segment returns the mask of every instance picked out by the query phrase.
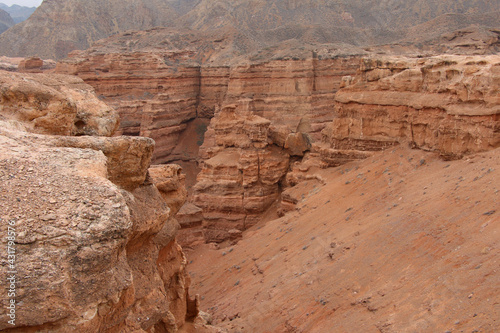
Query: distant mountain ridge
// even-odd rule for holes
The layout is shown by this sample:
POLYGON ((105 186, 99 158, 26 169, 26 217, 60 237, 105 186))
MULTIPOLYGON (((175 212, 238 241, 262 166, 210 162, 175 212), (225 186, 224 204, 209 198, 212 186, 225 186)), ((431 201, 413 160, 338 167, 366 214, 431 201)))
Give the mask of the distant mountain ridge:
POLYGON ((30 17, 32 13, 36 10, 36 7, 31 7, 16 5, 16 4, 9 6, 3 3, 0 3, 0 9, 1 9, 9 13, 12 18, 16 24, 24 21, 30 17))
POLYGON ((88 48, 94 41, 130 30, 144 30, 156 27, 186 28, 199 31, 213 31, 217 29, 234 29, 246 40, 251 39, 255 45, 265 47, 291 40, 297 40, 304 43, 345 43, 361 47, 377 44, 385 44, 408 40, 416 37, 426 40, 432 39, 414 33, 424 31, 430 35, 435 31, 424 26, 428 22, 438 25, 440 33, 447 33, 473 25, 483 28, 500 28, 500 7, 497 1, 477 0, 278 0, 125 0, 118 2, 107 0, 52 0, 43 2, 30 18, 0 36, 0 55, 15 56, 37 55, 43 58, 64 58, 71 50, 88 48), (466 23, 458 23, 449 27, 440 23, 440 18, 449 13, 463 16, 466 23))
POLYGON ((0 34, 7 30, 8 29, 15 24, 14 20, 12 18, 9 13, 1 9, 0 10, 0 34))

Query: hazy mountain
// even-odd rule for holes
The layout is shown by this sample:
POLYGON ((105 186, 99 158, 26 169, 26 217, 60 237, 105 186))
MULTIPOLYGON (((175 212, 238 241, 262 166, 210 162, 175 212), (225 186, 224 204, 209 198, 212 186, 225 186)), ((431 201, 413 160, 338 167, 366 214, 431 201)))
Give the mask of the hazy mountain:
POLYGON ((1 9, 0 10, 0 34, 7 30, 8 29, 15 24, 14 20, 12 18, 9 14, 9 13, 1 9))
POLYGON ((15 5, 8 6, 2 3, 0 3, 0 9, 2 9, 10 14, 10 15, 13 19, 15 23, 19 23, 28 19, 31 15, 36 9, 36 7, 30 7, 15 5))
POLYGON ((190 1, 168 0, 54 0, 43 2, 29 19, 15 26, 9 33, 0 35, 0 54, 11 56, 18 56, 37 55, 44 58, 64 58, 72 49, 86 49, 92 42, 126 30, 141 30, 157 26, 171 26, 179 14, 188 10, 190 1))
MULTIPOLYGON (((308 43, 333 43, 338 42, 361 46, 390 43, 411 38, 413 33, 423 30, 426 22, 437 24, 441 33, 447 33, 457 29, 441 22, 439 17, 447 18, 445 14, 457 14, 464 18, 468 25, 457 27, 462 28, 472 24, 487 28, 500 25, 500 8, 499 1, 477 0, 273 0, 98 0, 53 0, 43 2, 30 18, 0 36, 0 54, 12 56, 37 55, 46 58, 63 58, 70 50, 87 48, 96 40, 128 30, 141 30, 161 26, 209 31, 227 27, 238 31, 261 45, 269 45, 293 39, 308 43), (417 29, 412 27, 424 25, 417 29)), ((429 33, 434 33, 431 26, 429 33)))

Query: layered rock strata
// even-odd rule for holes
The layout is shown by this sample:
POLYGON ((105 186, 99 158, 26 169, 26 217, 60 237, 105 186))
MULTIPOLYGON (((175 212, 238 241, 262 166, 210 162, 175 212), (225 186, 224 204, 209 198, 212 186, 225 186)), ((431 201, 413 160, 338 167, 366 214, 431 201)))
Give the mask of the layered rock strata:
MULTIPOLYGON (((153 159, 156 164, 180 159, 179 152, 174 151, 182 134, 189 127, 189 122, 197 118, 211 119, 216 111, 224 105, 238 104, 241 109, 271 120, 274 143, 284 147, 288 145, 286 141, 289 135, 299 132, 305 133, 313 140, 320 140, 321 131, 327 123, 333 120, 334 95, 342 83, 342 78, 347 75, 354 75, 359 65, 359 58, 355 56, 341 57, 329 54, 335 50, 321 51, 331 55, 323 58, 312 52, 305 52, 302 58, 295 60, 288 58, 280 59, 244 60, 234 65, 223 65, 211 64, 210 59, 220 57, 221 50, 216 50, 206 59, 199 59, 200 55, 188 47, 184 50, 168 51, 161 50, 141 51, 117 51, 115 47, 107 54, 97 51, 105 46, 82 53, 74 52, 70 58, 58 64, 56 72, 77 75, 95 88, 98 95, 119 112, 121 119, 120 133, 127 135, 139 135, 153 138, 158 145, 153 159)), ((141 36, 125 36, 113 43, 118 45, 139 43, 142 35, 135 33, 141 36)), ((306 141, 296 154, 301 155, 310 148, 306 141)), ((227 38, 221 41, 223 50, 232 47, 227 38)), ((151 33, 162 36, 170 32, 159 29, 151 33)), ((302 138, 290 138, 290 146, 297 146, 294 142, 302 138)), ((192 35, 186 34, 186 38, 194 39, 192 35)))
POLYGON ((202 170, 198 175, 197 182, 194 188, 193 201, 197 206, 203 209, 205 240, 219 242, 230 238, 229 231, 234 229, 242 231, 258 222, 260 216, 279 196, 280 181, 286 173, 289 167, 289 154, 282 149, 272 144, 269 138, 269 131, 270 121, 261 117, 237 109, 234 104, 221 109, 212 120, 202 151, 206 159, 202 163, 202 170))
POLYGON ((322 142, 315 145, 315 150, 320 153, 325 164, 330 166, 369 156, 369 152, 383 149, 406 141, 413 147, 429 151, 439 152, 444 158, 451 159, 459 158, 467 154, 493 149, 500 145, 499 123, 500 107, 500 56, 440 56, 425 59, 398 57, 368 58, 362 61, 359 74, 354 83, 338 91, 335 96, 335 119, 323 131, 322 142))
POLYGON ((2 237, 2 248, 9 246, 15 251, 15 259, 2 257, 2 288, 8 289, 6 277, 8 267, 15 279, 15 291, 10 300, 2 298, 0 329, 9 332, 26 331, 77 332, 173 332, 197 315, 197 301, 188 297, 189 278, 185 271, 186 259, 175 238, 178 225, 173 216, 186 199, 179 166, 161 166, 148 170, 154 146, 153 140, 146 138, 90 136, 70 137, 78 128, 75 124, 81 106, 90 116, 86 118, 85 133, 103 133, 111 135, 117 124, 117 117, 114 111, 95 98, 80 79, 61 76, 52 77, 37 75, 12 75, 9 82, 3 81, 0 89, 2 93, 0 129, 0 205, 1 235, 10 235, 13 240, 2 237), (58 120, 58 127, 39 126, 39 119, 44 117, 46 124, 58 120), (7 307, 13 302, 16 307, 13 324, 8 322, 13 319, 7 307), (52 81, 72 83, 65 91, 52 81), (78 91, 88 97, 79 101, 78 91), (82 106, 83 100, 90 100, 89 104, 82 106), (18 113, 14 112, 14 105, 18 105, 18 113))
POLYGON ((77 74, 96 89, 97 94, 107 103, 115 108, 120 115, 121 123, 119 134, 150 137, 156 141, 157 147, 155 154, 155 162, 165 162, 167 157, 173 150, 182 131, 186 129, 188 121, 196 117, 197 102, 199 87, 199 67, 171 66, 167 62, 187 61, 192 54, 188 52, 154 53, 145 52, 129 54, 103 54, 88 58, 77 58, 70 64, 59 64, 57 71, 73 74, 77 74))

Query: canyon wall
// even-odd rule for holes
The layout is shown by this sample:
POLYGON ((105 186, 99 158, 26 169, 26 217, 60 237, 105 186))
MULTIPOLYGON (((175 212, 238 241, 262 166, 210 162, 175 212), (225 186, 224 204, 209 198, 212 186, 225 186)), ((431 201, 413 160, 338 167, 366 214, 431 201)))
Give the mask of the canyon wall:
POLYGON ((320 153, 326 165, 337 165, 353 159, 367 157, 369 151, 377 151, 404 142, 415 148, 438 152, 444 159, 456 159, 468 154, 494 149, 500 145, 500 127, 499 123, 500 111, 500 56, 440 56, 422 59, 417 58, 393 57, 365 58, 361 63, 359 75, 353 84, 349 85, 337 92, 335 96, 335 119, 323 132, 322 142, 315 145, 315 150, 320 153))
MULTIPOLYGON (((218 65, 197 65, 197 53, 190 51, 154 51, 148 52, 125 52, 104 54, 100 52, 90 51, 84 53, 74 52, 70 58, 57 64, 57 72, 75 74, 94 87, 102 100, 111 105, 120 113, 121 123, 118 133, 150 137, 156 141, 156 147, 153 159, 154 163, 187 162, 186 169, 192 169, 195 164, 199 170, 187 173, 191 178, 189 188, 193 189, 192 202, 203 209, 203 226, 206 240, 221 241, 228 237, 229 230, 241 231, 256 223, 259 217, 279 196, 279 182, 287 171, 290 156, 303 156, 311 147, 311 142, 321 138, 321 131, 333 119, 334 95, 342 83, 342 77, 354 74, 359 66, 359 56, 319 58, 311 51, 305 59, 274 59, 247 61, 234 66, 218 65), (218 186, 227 171, 235 178, 218 186), (259 135, 252 132, 254 126, 263 126, 259 135), (233 113, 228 116, 228 109, 238 109, 233 113), (200 169, 201 171, 195 186, 194 181, 200 169), (213 122, 204 133, 211 118, 213 122), (252 172, 242 170, 255 167, 252 172)), ((181 212, 187 227, 202 222, 181 212)))
POLYGON ((308 58, 301 60, 270 60, 233 66, 199 65, 195 51, 154 51, 150 52, 125 52, 105 54, 99 52, 75 53, 67 60, 58 63, 56 72, 77 75, 94 87, 102 100, 111 105, 119 112, 121 120, 119 133, 127 135, 139 135, 153 138, 157 144, 154 159, 155 164, 175 161, 179 156, 170 156, 177 145, 181 134, 187 127, 189 122, 196 118, 212 118, 217 110, 225 105, 236 104, 248 111, 272 121, 272 130, 276 135, 276 141, 284 145, 287 135, 298 132, 306 133, 314 139, 319 139, 321 130, 333 119, 332 109, 334 101, 334 95, 340 86, 342 77, 346 75, 353 75, 359 65, 359 58, 355 56, 331 58, 320 60, 311 53, 308 58))
POLYGON ((143 52, 130 54, 100 54, 90 57, 76 57, 68 62, 58 64, 57 71, 72 74, 76 74, 86 82, 94 87, 102 100, 116 109, 120 116, 120 127, 118 134, 149 137, 155 140, 157 147, 154 160, 159 163, 167 161, 166 157, 170 154, 176 145, 181 132, 186 129, 186 123, 196 117, 199 86, 199 68, 195 66, 174 66, 168 65, 169 60, 173 63, 184 60, 188 60, 192 54, 188 52, 176 52, 154 53, 143 52))
POLYGON ((27 331, 60 332, 76 331, 81 332, 176 332, 186 321, 196 318, 198 301, 189 299, 188 292, 190 281, 185 269, 186 259, 175 238, 179 226, 173 217, 185 200, 186 194, 179 166, 158 166, 148 171, 154 148, 154 141, 148 138, 124 136, 110 137, 117 125, 117 114, 93 95, 91 88, 80 79, 64 75, 22 74, 0 72, 0 165, 0 181, 1 234, 10 236, 1 238, 2 248, 10 247, 16 257, 1 257, 2 266, 10 270, 15 281, 6 279, 7 269, 2 271, 2 289, 7 290, 14 285, 15 314, 7 308, 12 302, 4 296, 0 312, 0 329, 9 332, 27 331))

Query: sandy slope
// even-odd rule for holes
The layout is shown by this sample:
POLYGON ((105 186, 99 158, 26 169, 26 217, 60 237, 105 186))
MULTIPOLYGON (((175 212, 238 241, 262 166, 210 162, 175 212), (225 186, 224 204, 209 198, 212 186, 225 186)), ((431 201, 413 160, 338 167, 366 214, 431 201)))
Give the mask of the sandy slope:
POLYGON ((370 159, 327 170, 311 170, 325 179, 326 185, 308 182, 297 185, 304 193, 296 211, 246 232, 244 239, 234 246, 216 250, 205 245, 188 254, 189 268, 193 280, 192 293, 202 294, 202 309, 212 314, 217 325, 235 332, 500 332, 500 271, 498 250, 500 245, 500 149, 456 161, 443 161, 432 154, 404 148, 397 148, 376 155, 370 159))

